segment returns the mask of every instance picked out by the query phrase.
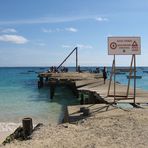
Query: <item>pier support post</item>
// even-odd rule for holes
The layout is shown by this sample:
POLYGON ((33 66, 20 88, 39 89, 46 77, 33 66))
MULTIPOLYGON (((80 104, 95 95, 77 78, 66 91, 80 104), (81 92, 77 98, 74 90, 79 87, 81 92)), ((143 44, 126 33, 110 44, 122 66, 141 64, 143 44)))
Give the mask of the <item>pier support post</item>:
POLYGON ((26 138, 32 134, 33 128, 32 119, 30 118, 23 118, 22 122, 23 126, 24 136, 26 138))
POLYGON ((69 117, 68 119, 69 114, 68 116, 68 109, 66 105, 64 108, 64 114, 63 123, 65 123, 69 122, 69 117))
POLYGON ((80 98, 81 98, 80 103, 80 105, 83 105, 84 103, 84 95, 85 94, 81 93, 80 98))
POLYGON ((94 92, 91 92, 91 90, 88 94, 88 99, 89 103, 93 104, 97 103, 96 96, 95 98, 94 92))
POLYGON ((43 82, 43 77, 39 76, 38 87, 38 88, 42 88, 44 83, 43 82))
POLYGON ((55 82, 51 82, 50 85, 50 99, 53 99, 55 92, 55 82))
POLYGON ((70 86, 74 95, 77 97, 75 98, 79 98, 79 94, 77 89, 76 86, 75 82, 70 82, 70 86))
POLYGON ((89 103, 93 103, 94 101, 93 102, 94 98, 93 92, 89 92, 88 97, 88 99, 89 103))
POLYGON ((45 80, 47 83, 48 79, 48 75, 45 80))

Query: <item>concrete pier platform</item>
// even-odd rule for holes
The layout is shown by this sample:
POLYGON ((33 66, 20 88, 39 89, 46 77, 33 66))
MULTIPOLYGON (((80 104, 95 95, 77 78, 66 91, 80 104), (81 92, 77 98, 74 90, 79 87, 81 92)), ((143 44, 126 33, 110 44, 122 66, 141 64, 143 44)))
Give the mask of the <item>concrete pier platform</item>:
MULTIPOLYGON (((59 84, 67 85, 67 82, 69 86, 76 86, 74 87, 70 87, 75 89, 79 92, 91 92, 102 102, 103 99, 105 102, 112 103, 114 102, 114 96, 113 98, 114 90, 114 84, 112 81, 110 89, 110 95, 113 97, 108 97, 107 92, 108 94, 108 89, 109 83, 108 79, 105 84, 101 73, 91 73, 83 72, 85 73, 71 72, 69 72, 65 73, 41 73, 40 72, 39 77, 45 79, 49 78, 48 79, 49 86, 52 82, 53 81, 59 84), (71 84, 73 85, 70 85, 71 84)), ((137 88, 136 91, 136 96, 135 103, 148 103, 148 91, 145 91, 137 88)), ((126 85, 122 85, 118 83, 116 83, 116 94, 117 96, 126 96, 127 91, 127 87, 126 85)), ((124 97, 123 98, 121 97, 120 98, 116 97, 116 101, 119 102, 124 102, 133 103, 133 99, 127 99, 124 97)), ((134 94, 134 89, 130 87, 129 90, 129 98, 132 98, 134 94)))
MULTIPOLYGON (((102 98, 107 102, 109 103, 113 103, 114 101, 114 97, 107 97, 109 83, 108 79, 104 85, 104 82, 102 78, 99 79, 91 80, 76 81, 76 85, 79 91, 92 91, 99 95, 102 98)), ((145 91, 137 88, 136 91, 136 97, 135 102, 138 103, 148 103, 148 91, 145 91)), ((127 91, 127 86, 125 85, 121 85, 123 84, 116 83, 116 95, 123 96, 125 96, 127 91)), ((121 99, 122 99, 121 97, 119 99, 117 102, 126 102, 131 103, 133 102, 132 98, 130 101, 130 99, 126 99, 123 97, 123 99, 124 100, 119 100, 121 99)), ((114 93, 114 83, 112 82, 110 91, 110 95, 113 95, 114 93)), ((129 97, 132 97, 134 92, 134 89, 130 87, 129 92, 129 97)), ((118 97, 117 98, 118 100, 118 97)))

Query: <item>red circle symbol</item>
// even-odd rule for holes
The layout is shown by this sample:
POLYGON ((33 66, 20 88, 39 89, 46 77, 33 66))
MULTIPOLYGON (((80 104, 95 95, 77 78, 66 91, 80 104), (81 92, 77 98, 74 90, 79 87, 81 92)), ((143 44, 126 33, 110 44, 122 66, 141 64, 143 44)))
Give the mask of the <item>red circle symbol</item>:
POLYGON ((114 42, 113 41, 110 45, 111 50, 112 49, 116 49, 117 48, 117 44, 114 42))

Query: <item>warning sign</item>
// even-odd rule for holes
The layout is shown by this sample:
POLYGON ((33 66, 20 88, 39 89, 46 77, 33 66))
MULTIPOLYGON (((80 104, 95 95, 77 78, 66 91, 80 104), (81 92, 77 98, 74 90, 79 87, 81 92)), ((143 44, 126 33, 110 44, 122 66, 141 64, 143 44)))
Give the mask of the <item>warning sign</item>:
POLYGON ((131 55, 135 54, 136 55, 140 55, 141 53, 141 41, 140 37, 108 37, 108 54, 111 55, 131 55))
POLYGON ((113 43, 110 43, 110 48, 112 49, 116 49, 117 48, 117 44, 115 42, 111 42, 113 43))
POLYGON ((132 45, 132 51, 138 51, 138 45, 136 41, 134 41, 132 45))

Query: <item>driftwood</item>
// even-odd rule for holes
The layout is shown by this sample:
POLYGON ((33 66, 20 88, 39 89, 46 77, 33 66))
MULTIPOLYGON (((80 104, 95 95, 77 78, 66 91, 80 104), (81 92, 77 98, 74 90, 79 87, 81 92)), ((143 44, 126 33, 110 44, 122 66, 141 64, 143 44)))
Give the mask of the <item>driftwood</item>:
POLYGON ((41 126, 42 128, 43 124, 44 123, 39 123, 34 127, 33 132, 39 130, 41 126))
MULTIPOLYGON (((24 141, 22 140, 27 140, 31 139, 31 134, 28 136, 25 135, 23 127, 22 128, 21 126, 17 128, 13 133, 8 136, 7 137, 3 142, 2 144, 5 145, 8 143, 9 143, 15 140, 16 139, 17 140, 24 141)), ((32 131, 33 132, 39 130, 41 126, 44 126, 42 125, 44 124, 40 123, 36 125, 32 131)))
POLYGON ((13 132, 15 133, 10 134, 4 141, 2 144, 4 145, 8 143, 9 143, 15 139, 21 140, 25 140, 23 129, 23 127, 19 127, 13 132))

